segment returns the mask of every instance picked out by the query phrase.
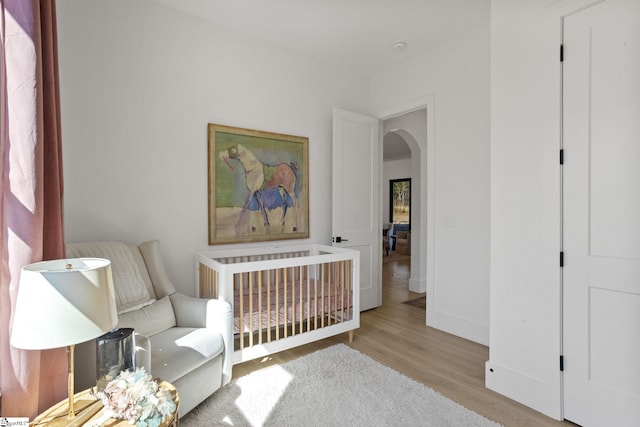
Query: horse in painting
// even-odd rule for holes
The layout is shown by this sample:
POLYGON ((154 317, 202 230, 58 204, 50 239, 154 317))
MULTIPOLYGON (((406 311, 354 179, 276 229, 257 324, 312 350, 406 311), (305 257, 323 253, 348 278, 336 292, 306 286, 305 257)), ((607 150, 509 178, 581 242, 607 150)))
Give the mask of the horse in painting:
MULTIPOLYGON (((298 186, 298 165, 294 162, 271 165, 262 162, 249 150, 243 144, 237 144, 220 152, 219 156, 231 169, 235 170, 228 159, 237 160, 243 168, 246 185, 248 192, 236 224, 236 234, 240 234, 241 225, 250 211, 260 211, 262 215, 266 232, 270 232, 270 224, 267 210, 272 210, 281 207, 282 211, 280 222, 283 227, 285 226, 285 218, 289 207, 294 209, 292 232, 297 230, 298 186)), ((256 231, 254 226, 251 231, 256 231)))

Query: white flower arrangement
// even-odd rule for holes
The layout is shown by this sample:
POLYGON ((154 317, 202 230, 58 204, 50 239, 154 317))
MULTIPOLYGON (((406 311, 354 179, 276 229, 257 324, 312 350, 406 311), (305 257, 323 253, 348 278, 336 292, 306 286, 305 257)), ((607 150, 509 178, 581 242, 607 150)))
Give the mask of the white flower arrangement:
POLYGON ((107 384, 103 391, 96 393, 96 397, 101 400, 104 406, 104 416, 108 418, 126 419, 132 425, 139 427, 157 427, 170 415, 175 411, 176 405, 169 390, 160 388, 157 382, 153 380, 150 374, 146 373, 145 368, 140 368, 133 371, 122 371, 119 376, 107 384))

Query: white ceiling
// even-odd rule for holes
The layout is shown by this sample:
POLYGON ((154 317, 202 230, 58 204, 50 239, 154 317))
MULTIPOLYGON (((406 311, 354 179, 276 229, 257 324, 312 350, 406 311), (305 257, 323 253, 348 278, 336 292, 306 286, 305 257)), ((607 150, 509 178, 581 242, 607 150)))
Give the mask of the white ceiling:
POLYGON ((490 0, 155 0, 171 7, 202 18, 216 24, 297 52, 365 76, 370 76, 430 50, 435 46, 457 37, 488 21, 490 0), (398 41, 404 41, 408 48, 403 52, 396 52, 391 46, 398 41))

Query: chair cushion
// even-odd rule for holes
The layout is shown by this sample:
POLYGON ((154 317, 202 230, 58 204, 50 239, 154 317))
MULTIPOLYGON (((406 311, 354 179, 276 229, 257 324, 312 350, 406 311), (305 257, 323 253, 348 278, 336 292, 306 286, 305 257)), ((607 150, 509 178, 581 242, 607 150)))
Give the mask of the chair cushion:
MULTIPOLYGON (((221 334, 212 329, 204 328, 184 328, 174 327, 150 337, 151 345, 151 363, 152 375, 167 381, 173 382, 202 365, 221 354, 224 348, 221 334)), ((201 381, 208 381, 205 377, 201 381)))
POLYGON ((118 242, 92 242, 90 243, 76 243, 67 245, 67 256, 72 257, 82 257, 105 258, 111 261, 111 267, 115 291, 117 310, 119 314, 138 309, 150 304, 154 301, 151 297, 146 287, 139 270, 130 250, 124 243, 118 242))
POLYGON ((167 296, 155 302, 138 310, 125 313, 118 315, 118 328, 133 328, 137 332, 148 337, 159 333, 163 331, 176 326, 176 320, 173 308, 169 296, 167 296))

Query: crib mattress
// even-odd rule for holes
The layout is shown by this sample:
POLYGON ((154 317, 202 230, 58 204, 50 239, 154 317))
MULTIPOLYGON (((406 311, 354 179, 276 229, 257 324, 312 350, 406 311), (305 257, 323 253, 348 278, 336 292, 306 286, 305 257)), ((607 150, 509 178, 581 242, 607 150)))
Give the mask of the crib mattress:
POLYGON ((234 296, 234 333, 257 331, 275 327, 279 327, 311 318, 319 318, 326 315, 347 316, 344 312, 352 306, 352 299, 350 290, 311 279, 307 281, 267 286, 263 285, 262 289, 246 289, 242 297, 235 291, 234 296), (241 316, 241 307, 244 314, 241 316))

